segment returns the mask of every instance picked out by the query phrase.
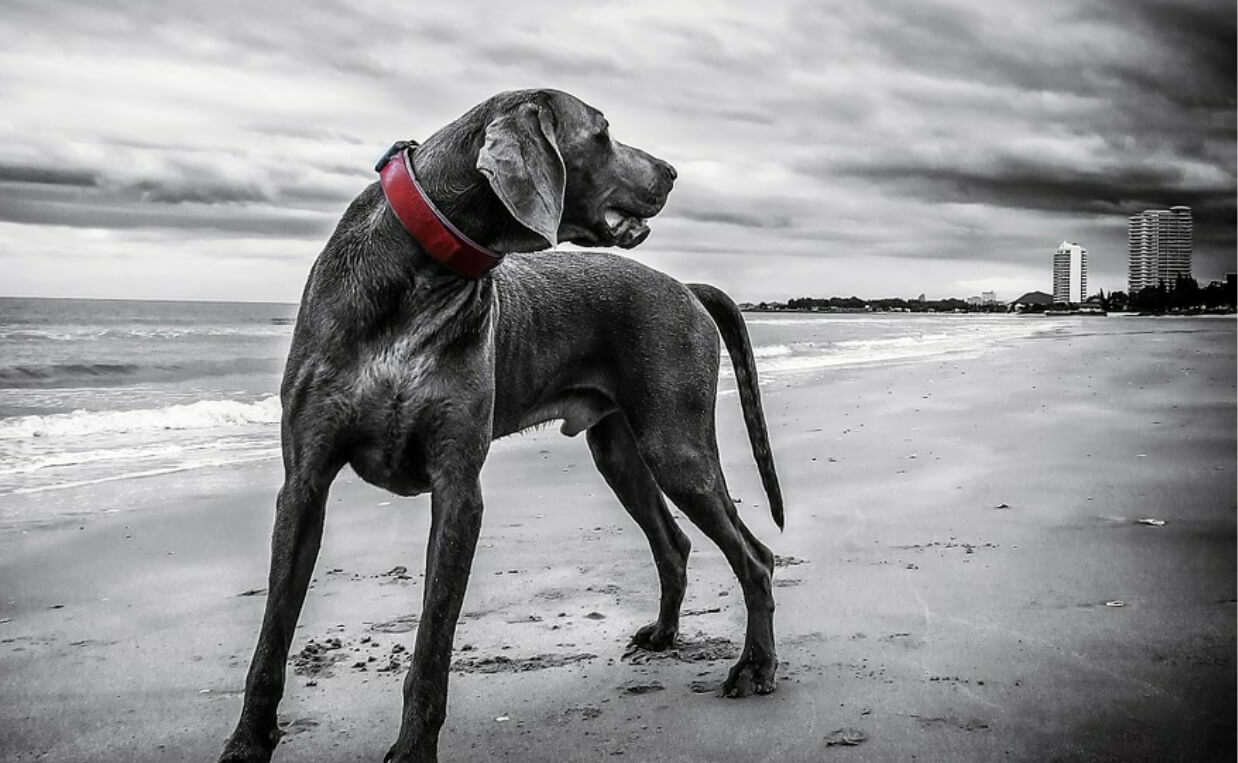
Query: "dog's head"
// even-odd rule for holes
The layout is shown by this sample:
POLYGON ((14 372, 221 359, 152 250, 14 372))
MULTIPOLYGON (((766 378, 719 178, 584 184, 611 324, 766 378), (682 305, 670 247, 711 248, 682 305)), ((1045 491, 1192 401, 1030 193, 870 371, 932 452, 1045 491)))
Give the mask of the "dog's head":
POLYGON ((677 173, 669 163, 612 139, 604 114, 567 93, 551 90, 500 93, 477 109, 486 117, 475 164, 502 205, 522 229, 503 238, 527 238, 514 248, 542 249, 566 241, 586 246, 636 247, 650 234, 646 220, 662 210, 677 173))

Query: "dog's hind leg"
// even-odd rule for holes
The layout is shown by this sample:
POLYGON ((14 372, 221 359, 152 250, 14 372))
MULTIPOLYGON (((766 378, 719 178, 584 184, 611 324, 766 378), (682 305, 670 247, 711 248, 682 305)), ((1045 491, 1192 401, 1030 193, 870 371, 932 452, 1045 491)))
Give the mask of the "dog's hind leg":
POLYGON ((653 416, 646 419, 650 424, 637 430, 640 450, 663 491, 720 548, 740 582, 747 610, 746 640, 740 658, 723 685, 723 694, 733 697, 769 693, 775 690, 777 661, 773 633, 774 600, 772 594, 773 554, 742 524, 729 493, 719 462, 712 420, 712 406, 708 406, 708 415, 653 416))
POLYGON ((651 650, 662 650, 672 645, 678 633, 680 610, 686 589, 686 565, 691 546, 689 540, 672 518, 658 485, 641 457, 630 429, 622 413, 612 413, 587 430, 587 440, 597 467, 624 507, 645 533, 653 554, 660 581, 660 606, 657 620, 640 628, 632 638, 632 645, 651 650))
MULTIPOLYGON (((320 547, 329 485, 341 466, 325 464, 323 460, 285 451, 286 478, 277 498, 277 508, 271 544, 271 559, 267 600, 263 622, 247 678, 244 700, 240 719, 219 760, 241 762, 268 761, 280 735, 277 723, 277 706, 283 694, 287 657, 320 547)), ((285 435, 286 448, 291 447, 285 435)))

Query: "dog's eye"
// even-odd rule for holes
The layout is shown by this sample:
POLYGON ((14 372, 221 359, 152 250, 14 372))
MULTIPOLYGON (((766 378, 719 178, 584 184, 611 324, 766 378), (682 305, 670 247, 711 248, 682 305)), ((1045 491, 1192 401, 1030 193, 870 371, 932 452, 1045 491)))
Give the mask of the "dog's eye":
POLYGON ((608 142, 610 140, 608 124, 604 124, 600 130, 595 134, 594 139, 600 143, 608 142))

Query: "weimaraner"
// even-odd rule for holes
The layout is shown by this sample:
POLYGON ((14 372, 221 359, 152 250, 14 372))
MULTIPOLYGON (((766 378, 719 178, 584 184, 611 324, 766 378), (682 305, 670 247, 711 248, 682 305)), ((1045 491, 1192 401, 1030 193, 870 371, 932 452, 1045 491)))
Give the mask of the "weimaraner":
POLYGON ((422 608, 398 736, 387 761, 434 761, 445 709, 453 639, 484 510, 478 477, 492 440, 559 418, 567 436, 585 431, 596 466, 648 539, 661 581, 658 619, 636 631, 632 644, 652 651, 668 648, 677 637, 690 543, 670 515, 663 492, 722 550, 741 584, 747 609, 746 645, 721 688, 728 697, 774 691, 777 662, 773 637, 772 554, 740 521, 719 464, 714 418, 721 335, 732 358, 749 437, 773 517, 781 528, 783 508, 758 390, 751 346, 738 308, 723 292, 706 285, 686 285, 629 259, 602 252, 536 252, 565 240, 585 246, 635 247, 649 234, 646 219, 661 211, 677 173, 670 164, 612 139, 602 113, 562 91, 536 90, 501 93, 477 106, 411 150, 398 143, 380 165, 384 182, 371 184, 352 202, 308 275, 281 389, 284 482, 278 496, 265 615, 248 675, 241 716, 220 760, 268 762, 278 741, 277 707, 283 692, 288 651, 320 546, 328 487, 346 463, 366 481, 403 496, 431 491, 431 513, 422 608), (432 213, 409 223, 402 194, 414 186, 432 213))

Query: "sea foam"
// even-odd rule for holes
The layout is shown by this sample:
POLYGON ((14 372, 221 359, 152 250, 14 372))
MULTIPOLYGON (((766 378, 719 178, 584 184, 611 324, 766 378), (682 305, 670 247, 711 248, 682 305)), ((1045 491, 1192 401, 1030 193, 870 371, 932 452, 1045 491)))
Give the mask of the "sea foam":
POLYGON ((175 430, 208 429, 259 424, 279 423, 281 411, 278 395, 271 395, 253 402, 226 400, 206 400, 151 409, 96 411, 77 410, 69 413, 23 416, 0 420, 0 440, 12 440, 33 437, 59 437, 175 430))

